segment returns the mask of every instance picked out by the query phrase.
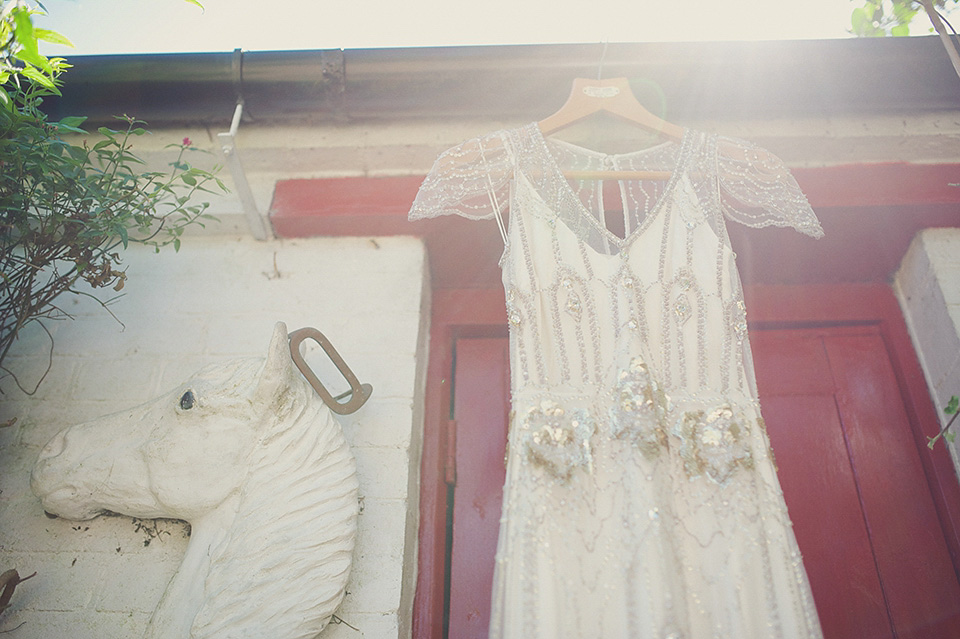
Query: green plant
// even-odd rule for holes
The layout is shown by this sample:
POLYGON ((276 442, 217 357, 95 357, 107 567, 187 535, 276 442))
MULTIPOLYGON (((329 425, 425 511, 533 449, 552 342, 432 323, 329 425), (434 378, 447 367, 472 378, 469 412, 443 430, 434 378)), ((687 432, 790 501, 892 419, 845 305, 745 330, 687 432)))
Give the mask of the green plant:
POLYGON ((56 301, 65 292, 94 297, 83 287, 123 289, 125 278, 120 251, 133 243, 179 250, 184 229, 209 219, 207 202, 195 203, 194 194, 225 192, 226 188, 217 176, 218 166, 208 171, 187 163, 187 154, 198 151, 187 138, 171 146, 177 154, 168 171, 148 171, 133 149, 134 140, 148 134, 139 121, 127 116, 119 117, 119 128, 99 127, 97 141, 70 143, 71 136, 87 134, 81 127, 85 118, 71 117, 51 122, 41 109, 42 99, 59 93, 60 76, 68 66, 62 59, 46 59, 37 52, 37 39, 63 41, 62 36, 33 28, 31 18, 34 13, 22 0, 5 2, 0 10, 0 131, 0 369, 13 376, 2 364, 21 331, 32 322, 44 328, 43 321, 70 317, 56 301))
POLYGON ((937 441, 942 438, 951 443, 955 440, 956 434, 948 431, 958 416, 960 407, 960 398, 954 394, 950 399, 947 405, 943 410, 946 415, 951 415, 951 417, 945 426, 939 432, 935 437, 928 437, 928 448, 933 449, 937 441))
POLYGON ((851 31, 854 35, 870 37, 885 36, 908 36, 910 32, 910 25, 920 10, 935 11, 947 10, 948 4, 957 7, 959 0, 866 0, 862 6, 853 10, 851 17, 851 31))

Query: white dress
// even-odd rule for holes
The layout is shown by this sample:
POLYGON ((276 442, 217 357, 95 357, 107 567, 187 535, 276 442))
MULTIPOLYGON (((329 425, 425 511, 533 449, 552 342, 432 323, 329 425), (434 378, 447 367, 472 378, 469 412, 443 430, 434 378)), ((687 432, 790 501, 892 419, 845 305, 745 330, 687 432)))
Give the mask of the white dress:
POLYGON ((512 411, 504 501, 497 554, 490 636, 529 639, 589 638, 748 639, 821 636, 818 619, 779 484, 758 404, 741 287, 724 218, 753 226, 790 226, 817 238, 823 231, 791 175, 776 157, 743 141, 687 131, 682 140, 627 154, 607 155, 543 137, 535 124, 470 140, 440 155, 411 209, 410 219, 456 214, 476 219, 499 218, 506 245, 501 262, 510 331, 512 411), (602 218, 604 191, 591 180, 572 187, 561 172, 565 170, 669 170, 669 181, 621 182, 616 189, 624 209, 622 237, 608 230, 602 218))

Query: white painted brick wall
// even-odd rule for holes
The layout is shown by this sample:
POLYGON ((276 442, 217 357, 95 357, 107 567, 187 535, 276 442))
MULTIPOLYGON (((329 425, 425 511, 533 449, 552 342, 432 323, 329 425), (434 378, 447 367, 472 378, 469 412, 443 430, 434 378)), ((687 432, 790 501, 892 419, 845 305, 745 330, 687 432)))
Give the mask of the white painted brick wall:
MULTIPOLYGON (((960 229, 925 229, 914 238, 895 277, 894 288, 899 300, 934 402, 944 425, 948 418, 941 411, 952 395, 960 395, 960 229)), ((955 465, 960 469, 959 441, 950 446, 955 465)))
MULTIPOLYGON (((132 248, 127 254, 129 279, 122 298, 111 307, 125 328, 89 299, 66 299, 65 308, 77 319, 51 324, 55 345, 52 369, 34 397, 26 397, 7 378, 0 383, 0 422, 16 416, 16 425, 0 430, 0 571, 14 566, 22 574, 39 573, 17 589, 10 609, 0 617, 0 632, 17 626, 16 639, 139 637, 186 547, 186 527, 180 522, 159 520, 160 538, 152 538, 130 518, 111 516, 80 523, 46 518, 28 486, 29 473, 41 446, 62 427, 141 403, 176 385, 203 365, 237 357, 264 356, 275 321, 284 320, 290 330, 313 325, 330 339, 358 377, 374 386, 373 398, 357 413, 339 418, 358 462, 363 509, 352 577, 339 616, 359 632, 343 624, 329 626, 323 636, 330 639, 409 637, 415 569, 419 461, 423 371, 418 366, 418 349, 424 348, 425 262, 422 242, 413 238, 321 238, 265 242, 229 236, 188 237, 179 254, 132 248)), ((40 330, 25 334, 6 364, 32 386, 46 366, 48 339, 40 330)))

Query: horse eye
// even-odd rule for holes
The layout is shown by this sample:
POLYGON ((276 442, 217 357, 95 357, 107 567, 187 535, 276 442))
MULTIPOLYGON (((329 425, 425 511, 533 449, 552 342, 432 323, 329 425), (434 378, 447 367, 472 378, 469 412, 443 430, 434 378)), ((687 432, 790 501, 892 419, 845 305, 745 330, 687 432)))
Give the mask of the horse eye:
POLYGON ((181 397, 179 403, 181 409, 186 410, 193 408, 196 400, 194 393, 190 390, 187 390, 181 397))

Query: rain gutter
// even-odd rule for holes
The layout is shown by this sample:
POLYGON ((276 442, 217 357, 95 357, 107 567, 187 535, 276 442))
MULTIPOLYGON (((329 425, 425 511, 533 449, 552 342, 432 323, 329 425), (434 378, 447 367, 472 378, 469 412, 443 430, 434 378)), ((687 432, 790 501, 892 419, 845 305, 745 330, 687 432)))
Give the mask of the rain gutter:
MULTIPOLYGON (((413 118, 534 117, 550 112, 565 99, 573 76, 597 77, 602 46, 595 44, 374 49, 74 56, 62 98, 45 104, 52 116, 87 115, 91 122, 108 122, 113 115, 127 113, 147 121, 151 126, 202 123, 228 127, 238 98, 244 101, 244 119, 259 122, 400 120, 413 118)), ((671 118, 756 118, 859 113, 870 114, 956 109, 960 102, 960 85, 936 36, 927 37, 767 42, 609 44, 603 58, 604 77, 629 76, 640 100, 661 100, 671 118)))

